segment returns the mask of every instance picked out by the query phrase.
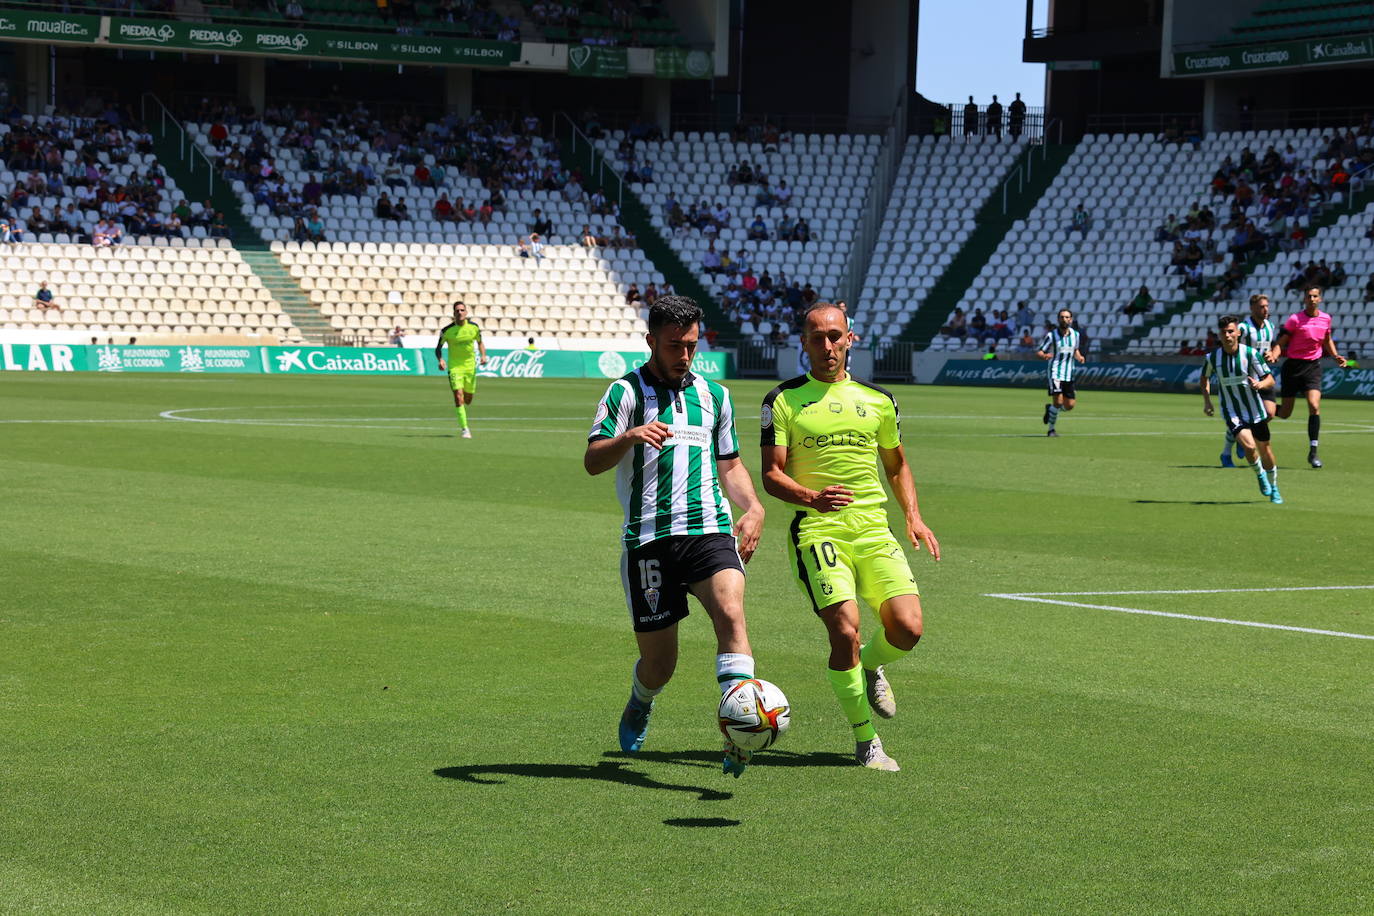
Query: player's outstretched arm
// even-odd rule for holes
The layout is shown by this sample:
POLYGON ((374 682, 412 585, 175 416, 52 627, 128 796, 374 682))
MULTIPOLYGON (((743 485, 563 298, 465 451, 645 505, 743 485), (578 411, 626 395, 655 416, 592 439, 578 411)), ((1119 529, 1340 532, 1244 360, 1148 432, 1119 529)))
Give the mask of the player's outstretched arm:
POLYGON ((822 513, 835 511, 844 507, 853 501, 852 491, 840 485, 833 485, 817 491, 803 486, 785 472, 788 450, 786 446, 764 445, 762 449, 762 478, 765 491, 781 501, 814 509, 822 513))
POLYGON ((904 513, 906 533, 914 549, 919 550, 923 541, 932 558, 937 561, 941 558, 939 542, 932 531, 923 521, 920 515, 914 483, 903 448, 900 444, 893 448, 879 447, 879 452, 889 484, 904 513))
POLYGON ((589 474, 595 476, 615 467, 630 449, 637 444, 645 444, 659 449, 664 441, 673 435, 670 426, 657 420, 647 424, 629 429, 615 437, 599 438, 590 441, 584 454, 584 467, 589 474))
POLYGON ((742 561, 748 563, 756 549, 761 535, 764 519, 764 509, 745 465, 738 457, 717 461, 718 477, 726 495, 742 513, 736 521, 733 529, 737 540, 737 547, 742 561))

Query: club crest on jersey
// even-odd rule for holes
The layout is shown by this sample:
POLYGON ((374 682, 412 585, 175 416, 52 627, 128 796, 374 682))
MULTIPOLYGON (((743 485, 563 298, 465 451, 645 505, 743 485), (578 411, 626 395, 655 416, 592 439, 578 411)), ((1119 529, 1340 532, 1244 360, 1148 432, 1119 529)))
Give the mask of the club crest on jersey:
POLYGON ((859 417, 866 417, 866 409, 862 403, 855 403, 855 411, 859 417))
POLYGON ((842 405, 838 402, 829 402, 829 408, 831 412, 836 413, 841 413, 843 409, 842 405))
POLYGON ((649 606, 652 614, 657 612, 659 602, 660 592, 658 588, 651 587, 644 590, 644 594, 646 602, 649 606))

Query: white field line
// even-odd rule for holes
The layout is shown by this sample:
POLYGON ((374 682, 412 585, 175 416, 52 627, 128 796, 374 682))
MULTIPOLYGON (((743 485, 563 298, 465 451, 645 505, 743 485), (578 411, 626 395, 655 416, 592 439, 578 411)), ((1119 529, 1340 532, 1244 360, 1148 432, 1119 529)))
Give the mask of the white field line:
POLYGON ((1309 591, 1374 590, 1374 585, 1355 585, 1349 586, 1274 587, 1270 588, 1167 590, 1002 593, 987 593, 985 597, 1116 612, 1293 632, 1374 641, 1374 635, 1296 626, 1127 607, 1060 600, 1045 596, 1058 595, 1089 596, 1094 595, 1167 595, 1190 594, 1267 593, 1309 591))

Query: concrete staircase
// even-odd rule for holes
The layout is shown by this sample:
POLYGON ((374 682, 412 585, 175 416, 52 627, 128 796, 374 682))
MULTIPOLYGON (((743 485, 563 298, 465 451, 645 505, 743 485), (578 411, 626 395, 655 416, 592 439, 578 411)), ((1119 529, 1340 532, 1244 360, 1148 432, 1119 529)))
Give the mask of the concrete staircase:
POLYGON ((267 288, 285 313, 289 315, 307 343, 321 345, 327 342, 327 338, 335 333, 329 323, 282 264, 277 254, 266 248, 240 250, 240 254, 267 288))

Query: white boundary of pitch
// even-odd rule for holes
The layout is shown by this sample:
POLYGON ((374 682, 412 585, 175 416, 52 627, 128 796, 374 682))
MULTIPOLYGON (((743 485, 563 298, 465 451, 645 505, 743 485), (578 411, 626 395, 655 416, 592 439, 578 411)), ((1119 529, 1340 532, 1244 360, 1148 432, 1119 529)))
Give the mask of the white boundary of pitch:
POLYGON ((984 597, 1071 607, 1230 625, 1374 641, 1374 635, 1296 626, 1110 605, 1060 600, 1052 596, 1172 595, 1299 592, 1306 591, 1337 591, 1374 590, 1374 585, 1345 585, 1341 586, 1319 586, 1251 588, 1100 591, 987 593, 984 597))

